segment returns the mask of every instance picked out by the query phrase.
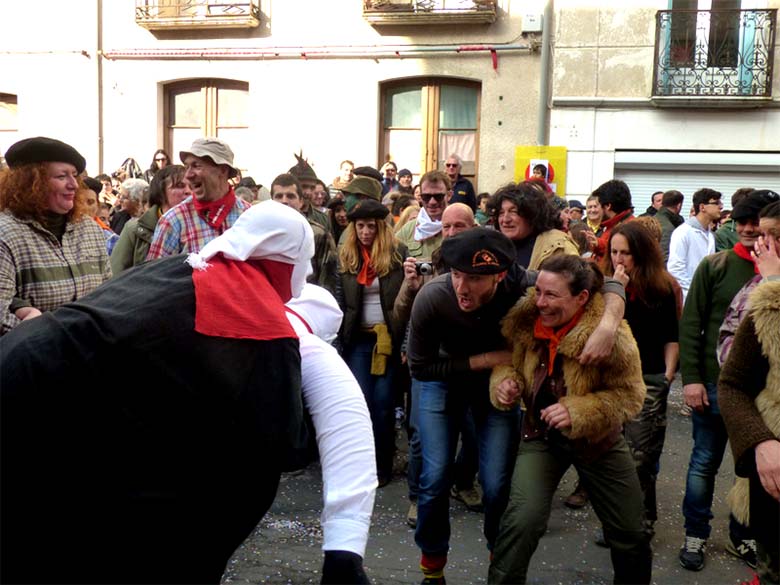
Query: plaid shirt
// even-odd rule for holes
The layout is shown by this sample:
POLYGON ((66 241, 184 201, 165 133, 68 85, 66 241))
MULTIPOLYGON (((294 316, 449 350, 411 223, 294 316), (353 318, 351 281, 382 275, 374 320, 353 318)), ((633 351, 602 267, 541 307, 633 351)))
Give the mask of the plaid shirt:
POLYGON ((250 204, 238 198, 219 230, 214 229, 200 217, 195 209, 191 196, 180 204, 169 210, 160 218, 155 229, 151 244, 146 260, 152 260, 163 257, 183 253, 197 253, 210 241, 225 232, 250 205, 250 204))
POLYGON ((40 224, 33 220, 19 219, 6 209, 0 215, 0 335, 4 334, 19 324, 20 320, 14 315, 14 310, 26 306, 32 306, 43 312, 53 310, 66 303, 83 297, 111 277, 111 273, 106 246, 106 239, 100 227, 89 218, 67 224, 61 242, 40 224))

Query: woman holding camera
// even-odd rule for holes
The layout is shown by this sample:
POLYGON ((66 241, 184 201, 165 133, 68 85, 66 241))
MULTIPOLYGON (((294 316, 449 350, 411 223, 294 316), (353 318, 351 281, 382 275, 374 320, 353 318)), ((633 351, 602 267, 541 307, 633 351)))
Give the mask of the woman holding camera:
POLYGON ((391 480, 395 433, 394 424, 394 390, 393 379, 398 366, 400 346, 403 338, 403 326, 393 315, 394 302, 404 279, 403 261, 408 254, 407 248, 397 242, 389 225, 385 220, 389 210, 377 201, 367 198, 354 207, 348 216, 349 223, 344 234, 344 242, 339 253, 340 277, 337 295, 344 316, 339 337, 344 359, 357 379, 364 394, 371 415, 376 454, 378 482, 381 488, 391 480))

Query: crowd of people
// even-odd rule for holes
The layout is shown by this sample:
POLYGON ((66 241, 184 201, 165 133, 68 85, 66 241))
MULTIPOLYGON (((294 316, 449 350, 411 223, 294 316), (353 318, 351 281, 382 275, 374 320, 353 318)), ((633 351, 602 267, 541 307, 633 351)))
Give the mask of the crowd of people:
POLYGON ((48 137, 20 140, 4 154, 9 168, 0 171, 0 356, 3 580, 7 582, 218 582, 228 560, 272 504, 280 476, 320 458, 323 477, 324 583, 367 583, 363 563, 375 491, 393 481, 397 412, 404 413, 409 441, 407 523, 414 527, 423 583, 444 583, 450 545, 449 498, 483 513, 491 583, 525 583, 531 557, 546 529, 553 495, 566 469, 575 466, 580 482, 566 505, 592 505, 603 527, 598 543, 610 548, 616 583, 649 583, 669 391, 679 371, 694 438, 681 514, 685 526, 679 564, 692 571, 702 570, 711 527, 714 480, 730 439, 738 478, 731 490, 728 550, 756 569, 760 583, 778 583, 778 502, 780 498, 780 196, 771 190, 739 189, 724 214, 721 192, 705 187, 693 193, 690 215, 683 219, 684 194, 676 190, 658 191, 646 213, 635 217, 630 188, 621 180, 608 180, 583 202, 556 196, 542 175, 477 195, 456 153, 419 178, 390 160, 379 169, 343 160, 333 181, 324 182, 301 153, 265 187, 239 172, 230 146, 220 138, 198 138, 174 160, 159 148, 146 172, 131 158, 113 176, 86 176, 87 161, 72 146, 48 137), (44 565, 36 562, 34 542, 43 523, 55 526, 57 557, 44 565), (254 460, 240 486, 223 481, 222 471, 254 460))

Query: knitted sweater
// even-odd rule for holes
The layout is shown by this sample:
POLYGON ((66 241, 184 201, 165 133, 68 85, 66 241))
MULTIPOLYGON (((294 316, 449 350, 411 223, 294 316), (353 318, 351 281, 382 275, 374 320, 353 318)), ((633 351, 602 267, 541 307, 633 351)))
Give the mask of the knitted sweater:
POLYGON ((702 383, 716 383, 720 372, 716 355, 716 348, 719 335, 719 330, 727 309, 733 298, 746 282, 754 276, 754 264, 739 257, 730 249, 705 257, 700 263, 693 277, 680 322, 680 362, 683 384, 702 383))

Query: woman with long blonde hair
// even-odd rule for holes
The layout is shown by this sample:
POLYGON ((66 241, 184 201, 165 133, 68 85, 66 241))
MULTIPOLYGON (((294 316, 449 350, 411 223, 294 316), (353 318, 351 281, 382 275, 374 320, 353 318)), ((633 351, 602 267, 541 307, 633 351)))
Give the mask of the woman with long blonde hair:
POLYGON ((397 242, 391 228, 384 219, 390 211, 376 200, 362 200, 348 215, 349 222, 343 237, 344 241, 339 254, 341 272, 337 294, 344 316, 339 337, 344 359, 357 379, 364 394, 371 415, 376 455, 379 487, 386 485, 391 480, 394 445, 394 375, 400 364, 400 345, 403 338, 403 327, 393 315, 394 302, 404 279, 403 260, 408 254, 406 248, 397 242))

